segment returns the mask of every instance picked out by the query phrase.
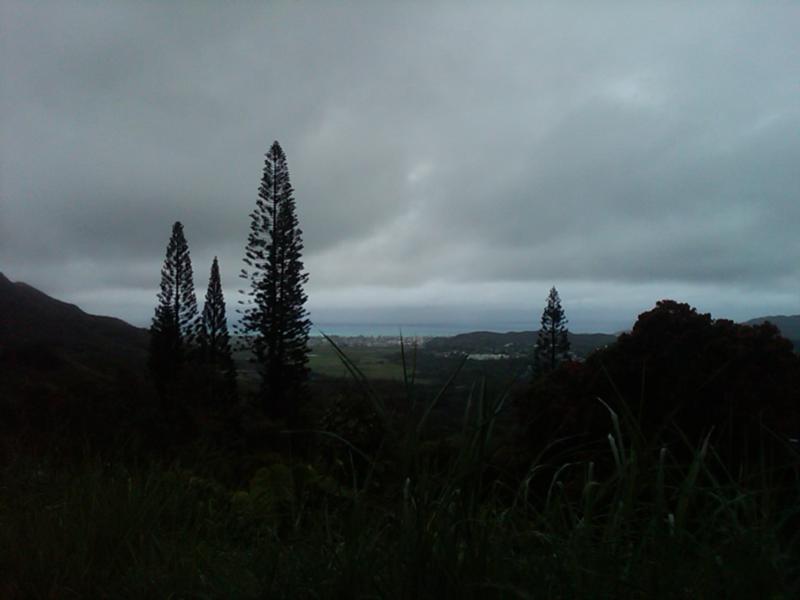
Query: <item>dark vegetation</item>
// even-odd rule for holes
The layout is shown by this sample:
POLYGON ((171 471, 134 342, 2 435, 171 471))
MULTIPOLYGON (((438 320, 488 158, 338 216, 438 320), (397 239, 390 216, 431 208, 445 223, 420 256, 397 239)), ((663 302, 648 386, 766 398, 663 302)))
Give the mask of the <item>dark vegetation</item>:
MULTIPOLYGON (((150 348, 148 364, 152 375, 153 381, 164 404, 174 404, 176 391, 171 388, 183 371, 186 364, 192 359, 199 330, 198 315, 193 278, 193 271, 183 227, 180 222, 176 222, 173 226, 161 272, 161 281, 155 313, 150 330, 150 348)), ((164 406, 168 413, 174 406, 164 406)), ((168 420, 172 420, 176 417, 172 416, 168 420)))
POLYGON ((150 334, 114 319, 95 317, 0 275, 0 598, 274 598, 709 598, 793 598, 800 594, 800 487, 797 438, 800 433, 800 357, 773 324, 743 325, 701 314, 685 304, 662 300, 620 338, 569 336, 571 354, 564 343, 566 316, 552 295, 544 312, 550 332, 539 347, 555 362, 533 371, 538 333, 478 333, 378 349, 344 348, 329 339, 324 351, 336 358, 345 377, 320 369, 309 377, 300 234, 284 157, 274 145, 267 159, 247 252, 251 302, 245 310, 246 347, 233 363, 217 260, 212 266, 203 312, 196 311, 188 248, 180 223, 175 225, 165 260, 158 306, 150 334))
POLYGON ((251 214, 251 222, 244 260, 246 266, 239 275, 249 284, 250 289, 245 292, 240 329, 245 345, 252 353, 260 375, 259 402, 266 415, 294 423, 297 416, 297 404, 302 402, 306 394, 308 339, 310 320, 304 306, 307 298, 303 288, 308 278, 302 260, 302 234, 295 211, 295 203, 285 154, 276 140, 266 155, 256 208, 251 214))
POLYGON ((567 320, 556 288, 552 287, 549 293, 546 305, 541 318, 541 324, 533 354, 533 369, 536 374, 555 370, 559 364, 570 357, 570 346, 567 327, 567 320))
POLYGON ((746 325, 759 325, 763 323, 768 322, 776 326, 780 330, 782 335, 791 341, 796 349, 800 351, 800 315, 792 316, 771 316, 758 318, 745 322, 746 325))
POLYGON ((231 343, 227 325, 226 306, 221 283, 218 259, 214 257, 211 268, 208 287, 201 317, 198 339, 198 346, 201 362, 213 376, 206 387, 207 402, 211 404, 235 405, 238 400, 236 377, 237 373, 233 358, 231 343))
POLYGON ((666 302, 642 316, 631 333, 582 362, 567 362, 548 375, 489 393, 484 383, 504 361, 468 361, 440 398, 441 380, 411 383, 414 349, 403 347, 409 381, 365 381, 360 377, 311 379, 308 400, 300 410, 302 433, 242 409, 229 431, 203 416, 199 403, 191 412, 198 420, 193 436, 162 444, 159 405, 145 365, 146 336, 118 321, 94 318, 18 284, 6 284, 2 300, 16 312, 3 312, 3 460, 0 496, 0 569, 3 597, 431 597, 461 595, 471 597, 794 597, 799 588, 797 452, 787 440, 797 416, 797 358, 772 326, 750 327, 712 320, 682 305, 666 302), (43 331, 37 341, 50 355, 27 349, 26 313, 29 309, 45 322, 49 311, 112 329, 95 348, 79 335, 52 346, 43 331), (738 429, 747 437, 731 449, 728 432, 738 429))

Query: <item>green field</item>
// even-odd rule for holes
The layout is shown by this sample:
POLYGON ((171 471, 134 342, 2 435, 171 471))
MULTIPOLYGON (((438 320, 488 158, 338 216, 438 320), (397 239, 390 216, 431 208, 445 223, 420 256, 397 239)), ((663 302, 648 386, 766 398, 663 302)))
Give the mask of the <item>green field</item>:
MULTIPOLYGON (((403 370, 399 355, 399 348, 395 346, 373 347, 352 346, 343 349, 347 356, 369 380, 390 380, 401 381, 403 377, 403 370)), ((332 346, 328 344, 322 344, 313 348, 309 355, 309 365, 313 374, 331 377, 350 377, 349 372, 332 346)))
MULTIPOLYGON (((342 349, 348 357, 369 380, 380 380, 403 381, 403 372, 399 348, 395 346, 349 346, 342 349)), ((338 378, 347 378, 351 376, 346 367, 332 346, 327 343, 322 343, 313 347, 309 353, 309 367, 313 375, 338 378)), ((256 377, 253 364, 248 362, 249 352, 239 350, 235 355, 235 360, 240 372, 245 378, 256 377)))

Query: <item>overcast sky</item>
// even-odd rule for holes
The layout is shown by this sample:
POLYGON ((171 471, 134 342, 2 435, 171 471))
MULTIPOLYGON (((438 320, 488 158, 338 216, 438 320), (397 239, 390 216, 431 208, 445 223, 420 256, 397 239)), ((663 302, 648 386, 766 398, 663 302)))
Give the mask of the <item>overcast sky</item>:
POLYGON ((276 138, 286 151, 305 243, 309 307, 316 323, 458 324, 478 328, 536 328, 550 285, 557 287, 574 331, 621 330, 662 297, 686 301, 715 316, 742 319, 767 314, 800 312, 800 4, 796 2, 613 3, 245 2, 47 2, 3 0, 0 6, 2 87, 0 93, 0 271, 95 313, 111 314, 145 326, 152 316, 166 244, 175 219, 184 222, 201 302, 212 257, 218 254, 229 307, 236 303, 241 259, 266 151, 276 138))

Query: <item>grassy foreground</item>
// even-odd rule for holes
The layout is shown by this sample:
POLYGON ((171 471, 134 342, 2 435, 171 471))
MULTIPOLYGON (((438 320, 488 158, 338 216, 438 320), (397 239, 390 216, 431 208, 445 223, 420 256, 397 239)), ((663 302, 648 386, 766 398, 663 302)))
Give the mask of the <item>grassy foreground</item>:
POLYGON ((368 457, 342 440, 334 460, 311 463, 276 455, 263 461, 246 482, 232 483, 217 475, 232 458, 210 453, 172 462, 135 465, 91 459, 69 466, 18 457, 3 467, 0 477, 0 597, 9 598, 349 598, 794 598, 800 591, 800 486, 786 471, 777 474, 762 466, 730 475, 719 463, 708 440, 696 450, 690 464, 677 464, 668 450, 641 443, 610 410, 608 444, 599 463, 578 459, 552 463, 534 459, 522 478, 503 477, 492 442, 494 420, 502 405, 477 397, 466 409, 462 433, 450 441, 447 450, 419 441, 422 419, 397 427, 376 455, 368 457))

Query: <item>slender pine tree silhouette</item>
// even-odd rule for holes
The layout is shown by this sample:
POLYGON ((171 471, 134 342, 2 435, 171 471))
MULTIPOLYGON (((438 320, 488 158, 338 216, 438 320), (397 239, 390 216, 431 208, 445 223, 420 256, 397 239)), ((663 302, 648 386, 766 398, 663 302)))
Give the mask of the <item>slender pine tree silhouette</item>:
POLYGON ((541 325, 534 351, 533 368, 536 373, 555 369, 561 361, 569 357, 570 343, 568 337, 567 320, 556 288, 552 287, 548 295, 547 302, 541 318, 541 325))
POLYGON ((308 279, 302 260, 302 234, 295 211, 295 202, 285 154, 276 140, 266 155, 256 208, 251 214, 251 225, 244 261, 248 268, 242 270, 241 277, 249 281, 250 289, 245 292, 243 315, 238 330, 253 353, 261 375, 260 402, 268 416, 293 421, 297 413, 297 404, 305 397, 308 374, 307 364, 309 321, 307 311, 304 306, 307 298, 303 288, 308 279))
POLYGON ((175 221, 167 248, 166 255, 161 271, 161 282, 157 305, 151 327, 149 365, 159 393, 163 396, 168 383, 176 378, 179 371, 183 367, 195 345, 197 336, 198 316, 190 255, 182 224, 175 221))
POLYGON ((227 324, 226 309, 219 268, 218 258, 214 257, 211 268, 208 286, 205 298, 198 338, 201 362, 209 371, 209 393, 211 401, 215 403, 222 401, 228 403, 235 401, 236 395, 236 372, 231 350, 230 337, 227 324))

